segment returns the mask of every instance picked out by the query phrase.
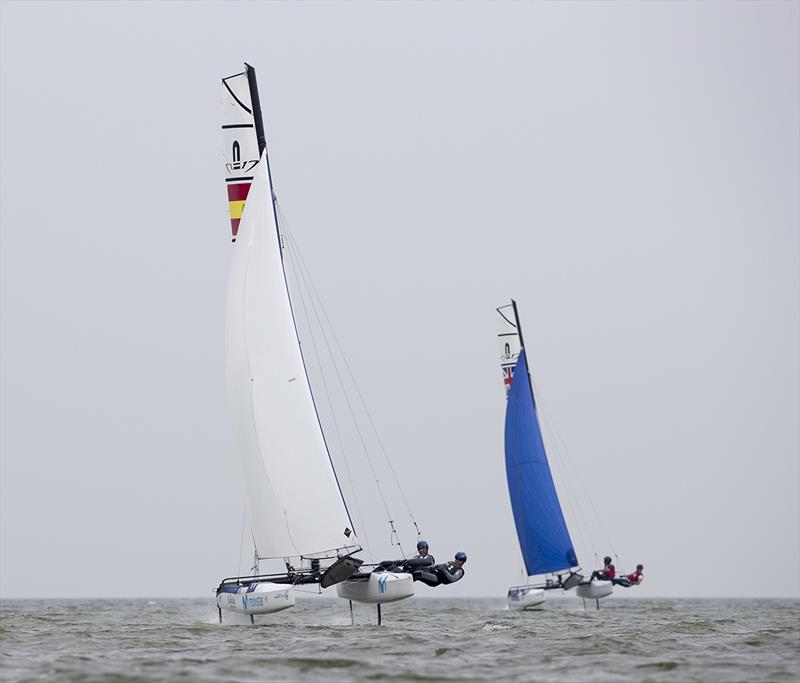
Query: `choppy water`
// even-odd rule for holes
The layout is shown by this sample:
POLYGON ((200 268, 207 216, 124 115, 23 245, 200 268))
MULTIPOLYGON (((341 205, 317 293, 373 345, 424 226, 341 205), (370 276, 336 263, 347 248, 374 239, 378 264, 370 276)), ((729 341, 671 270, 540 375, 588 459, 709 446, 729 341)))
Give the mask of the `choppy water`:
POLYGON ((244 682, 259 681, 581 681, 726 681, 800 681, 800 602, 791 600, 725 600, 611 599, 601 603, 601 611, 584 610, 578 598, 552 599, 542 611, 508 613, 503 599, 412 599, 384 607, 384 626, 375 625, 375 608, 356 606, 356 626, 351 626, 346 601, 321 598, 303 600, 293 609, 278 614, 258 617, 255 627, 233 616, 220 626, 212 600, 81 600, 3 601, 0 628, 0 681, 54 681, 69 683, 130 683, 150 681, 244 682))

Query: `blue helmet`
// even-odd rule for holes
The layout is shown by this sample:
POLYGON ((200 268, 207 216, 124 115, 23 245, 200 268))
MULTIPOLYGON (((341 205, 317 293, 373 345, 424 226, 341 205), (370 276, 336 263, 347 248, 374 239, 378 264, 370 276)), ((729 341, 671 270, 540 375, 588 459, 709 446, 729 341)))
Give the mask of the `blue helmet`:
POLYGON ((467 561, 467 556, 465 552, 461 551, 460 551, 455 554, 455 559, 458 560, 465 562, 467 561))
POLYGON ((417 549, 419 550, 424 549, 428 549, 429 547, 428 543, 424 540, 420 540, 417 544, 417 549))

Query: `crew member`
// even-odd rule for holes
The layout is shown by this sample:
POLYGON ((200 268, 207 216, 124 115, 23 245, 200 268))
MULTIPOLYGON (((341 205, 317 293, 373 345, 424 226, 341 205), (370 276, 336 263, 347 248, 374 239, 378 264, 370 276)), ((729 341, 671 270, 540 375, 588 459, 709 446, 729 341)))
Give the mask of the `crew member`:
POLYGON ((612 583, 615 585, 619 585, 625 587, 630 587, 634 585, 639 585, 643 580, 643 564, 637 564, 635 572, 619 578, 612 579, 612 583))
POLYGON ((425 540, 420 540, 417 544, 418 555, 406 561, 404 566, 404 570, 410 572, 427 567, 429 567, 435 564, 435 558, 429 554, 429 545, 425 540))
POLYGON ((429 554, 429 545, 425 540, 420 540, 417 544, 418 555, 414 559, 427 559, 431 560, 430 564, 434 564, 434 559, 432 555, 429 554))
POLYGON ((418 555, 409 559, 389 560, 380 562, 375 571, 391 571, 408 573, 412 573, 417 570, 428 568, 435 564, 435 560, 433 556, 429 554, 429 545, 425 540, 420 540, 417 544, 418 555))
POLYGON ((591 576, 590 581, 597 579, 600 580, 609 581, 614 579, 616 575, 615 567, 612 563, 611 557, 607 556, 604 559, 604 565, 603 569, 594 571, 591 576))
POLYGON ((415 581, 419 580, 429 586, 434 587, 444 584, 455 583, 465 576, 463 566, 467 559, 466 553, 460 551, 455 554, 454 560, 442 564, 434 565, 426 569, 415 571, 413 575, 415 581))

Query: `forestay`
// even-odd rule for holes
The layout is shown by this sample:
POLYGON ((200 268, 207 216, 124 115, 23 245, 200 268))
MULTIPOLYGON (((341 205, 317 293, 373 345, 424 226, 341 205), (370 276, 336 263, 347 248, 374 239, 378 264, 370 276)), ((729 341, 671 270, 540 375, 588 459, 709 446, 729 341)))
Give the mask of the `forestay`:
POLYGON ((499 337, 501 345, 501 366, 507 393, 507 402, 505 428, 505 446, 506 468, 510 498, 520 546, 528 575, 544 574, 577 566, 577 560, 554 485, 538 421, 523 342, 515 304, 497 309, 503 320, 499 337))
POLYGON ((226 180, 243 188, 233 195, 244 195, 243 199, 230 200, 232 227, 235 236, 227 297, 226 330, 226 369, 229 406, 233 423, 234 447, 244 468, 248 508, 257 553, 260 558, 323 557, 357 549, 357 543, 332 466, 317 415, 299 345, 285 277, 266 151, 259 155, 260 112, 255 91, 252 100, 246 74, 225 79, 226 111, 226 180))

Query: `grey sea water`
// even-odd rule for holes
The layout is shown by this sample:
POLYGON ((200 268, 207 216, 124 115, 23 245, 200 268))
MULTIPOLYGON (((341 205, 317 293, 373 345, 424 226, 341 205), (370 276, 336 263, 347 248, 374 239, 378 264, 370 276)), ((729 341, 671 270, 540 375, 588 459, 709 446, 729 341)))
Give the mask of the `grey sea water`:
POLYGON ((213 600, 51 600, 3 601, 0 623, 0 681, 53 681, 69 683, 134 683, 152 681, 240 682, 271 681, 722 681, 800 681, 800 600, 611 599, 601 603, 601 610, 585 610, 577 598, 552 599, 541 611, 518 613, 507 612, 503 599, 413 599, 384 607, 384 625, 376 626, 374 608, 356 605, 356 625, 351 627, 347 603, 338 599, 308 598, 289 611, 257 618, 256 626, 226 615, 226 623, 219 625, 213 600))

